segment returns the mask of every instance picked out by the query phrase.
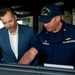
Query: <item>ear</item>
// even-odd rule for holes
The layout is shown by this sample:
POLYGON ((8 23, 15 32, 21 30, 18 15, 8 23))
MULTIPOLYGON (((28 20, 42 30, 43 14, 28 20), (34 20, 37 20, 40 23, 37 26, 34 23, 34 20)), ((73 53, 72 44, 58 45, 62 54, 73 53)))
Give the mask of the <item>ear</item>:
POLYGON ((61 17, 59 14, 57 17, 57 21, 60 21, 61 17))
POLYGON ((17 16, 15 14, 14 16, 17 21, 17 16))

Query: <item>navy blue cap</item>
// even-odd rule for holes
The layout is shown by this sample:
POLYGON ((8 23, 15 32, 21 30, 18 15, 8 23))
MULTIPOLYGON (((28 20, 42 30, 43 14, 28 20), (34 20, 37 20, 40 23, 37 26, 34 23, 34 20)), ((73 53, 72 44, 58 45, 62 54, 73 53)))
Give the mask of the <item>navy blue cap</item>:
POLYGON ((41 15, 38 20, 39 22, 48 23, 52 18, 61 14, 59 9, 57 5, 52 4, 48 4, 44 6, 41 11, 41 15))

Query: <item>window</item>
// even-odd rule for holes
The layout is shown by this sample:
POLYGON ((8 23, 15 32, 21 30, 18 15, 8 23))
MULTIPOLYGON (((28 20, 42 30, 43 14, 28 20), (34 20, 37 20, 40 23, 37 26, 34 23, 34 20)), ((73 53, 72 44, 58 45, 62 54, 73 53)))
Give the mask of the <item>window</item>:
POLYGON ((4 26, 1 20, 0 21, 0 29, 4 27, 4 26))

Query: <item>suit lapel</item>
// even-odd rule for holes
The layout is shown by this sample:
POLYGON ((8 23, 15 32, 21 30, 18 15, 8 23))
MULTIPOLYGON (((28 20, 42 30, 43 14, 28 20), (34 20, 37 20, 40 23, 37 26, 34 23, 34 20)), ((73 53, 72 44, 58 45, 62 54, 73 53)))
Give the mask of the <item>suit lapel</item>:
POLYGON ((7 30, 4 31, 4 37, 5 35, 4 39, 6 44, 6 47, 12 58, 16 59, 16 58, 11 48, 10 42, 9 39, 9 35, 7 30))
POLYGON ((23 44, 24 38, 23 32, 21 28, 20 27, 19 25, 18 34, 18 55, 22 55, 19 53, 21 53, 23 44))

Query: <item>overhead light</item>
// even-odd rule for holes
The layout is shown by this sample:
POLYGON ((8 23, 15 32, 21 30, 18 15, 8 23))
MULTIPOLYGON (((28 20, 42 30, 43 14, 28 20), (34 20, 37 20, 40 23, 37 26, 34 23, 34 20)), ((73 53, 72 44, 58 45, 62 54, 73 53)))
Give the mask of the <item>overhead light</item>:
POLYGON ((21 7, 23 7, 19 5, 15 5, 10 7, 13 9, 16 9, 21 7))
POLYGON ((56 2, 58 3, 53 3, 58 6, 63 6, 64 4, 64 2, 56 2))
POLYGON ((30 10, 29 12, 23 11, 14 11, 14 13, 22 15, 25 14, 31 14, 30 10))

